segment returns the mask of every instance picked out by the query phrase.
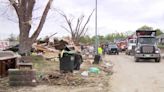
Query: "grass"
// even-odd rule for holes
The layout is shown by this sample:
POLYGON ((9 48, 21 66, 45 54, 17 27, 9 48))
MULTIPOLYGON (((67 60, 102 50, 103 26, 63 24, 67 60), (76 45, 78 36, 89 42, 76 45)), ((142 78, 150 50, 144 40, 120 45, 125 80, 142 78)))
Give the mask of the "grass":
POLYGON ((32 59, 33 57, 32 61, 33 65, 33 69, 37 70, 36 71, 37 77, 38 78, 41 76, 45 75, 49 73, 51 73, 57 70, 59 70, 59 62, 57 61, 46 60, 41 56, 32 55, 32 59))

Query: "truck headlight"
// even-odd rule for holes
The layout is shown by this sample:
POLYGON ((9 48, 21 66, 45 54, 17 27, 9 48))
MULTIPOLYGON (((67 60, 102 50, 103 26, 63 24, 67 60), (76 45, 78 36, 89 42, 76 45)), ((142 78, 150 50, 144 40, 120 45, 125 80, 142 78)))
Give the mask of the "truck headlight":
POLYGON ((140 53, 139 49, 138 51, 137 49, 136 53, 140 53))
POLYGON ((160 53, 159 50, 156 50, 155 53, 160 53))

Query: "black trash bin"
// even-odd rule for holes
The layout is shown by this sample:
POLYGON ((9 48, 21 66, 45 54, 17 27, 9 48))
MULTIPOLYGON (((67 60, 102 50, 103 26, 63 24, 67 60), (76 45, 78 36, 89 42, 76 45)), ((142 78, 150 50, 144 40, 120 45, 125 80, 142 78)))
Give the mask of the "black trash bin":
POLYGON ((80 70, 80 66, 83 61, 82 56, 81 55, 76 53, 75 55, 74 53, 75 58, 74 65, 74 70, 80 70))
POLYGON ((75 58, 74 54, 70 52, 64 52, 62 57, 60 59, 60 71, 63 73, 73 72, 74 68, 74 64, 75 58))

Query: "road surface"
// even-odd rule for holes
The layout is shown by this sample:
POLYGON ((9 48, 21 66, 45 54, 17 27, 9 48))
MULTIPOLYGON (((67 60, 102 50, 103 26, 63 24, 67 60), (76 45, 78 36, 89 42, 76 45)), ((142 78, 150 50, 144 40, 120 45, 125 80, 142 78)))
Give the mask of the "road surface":
POLYGON ((147 61, 138 62, 134 62, 134 60, 133 56, 128 56, 122 53, 123 54, 117 55, 110 55, 105 58, 111 60, 114 64, 114 73, 110 81, 111 88, 111 92, 164 92, 164 63, 162 59, 160 63, 156 63, 154 62, 149 60, 147 61))

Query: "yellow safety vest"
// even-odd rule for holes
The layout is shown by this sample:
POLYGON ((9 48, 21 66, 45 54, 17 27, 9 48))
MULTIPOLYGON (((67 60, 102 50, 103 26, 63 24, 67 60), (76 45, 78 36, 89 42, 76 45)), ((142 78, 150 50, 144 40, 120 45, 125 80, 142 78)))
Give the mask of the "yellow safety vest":
POLYGON ((100 46, 98 49, 98 54, 100 54, 100 56, 103 52, 102 48, 100 46))

